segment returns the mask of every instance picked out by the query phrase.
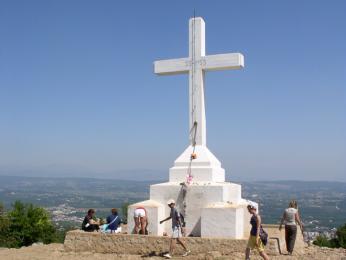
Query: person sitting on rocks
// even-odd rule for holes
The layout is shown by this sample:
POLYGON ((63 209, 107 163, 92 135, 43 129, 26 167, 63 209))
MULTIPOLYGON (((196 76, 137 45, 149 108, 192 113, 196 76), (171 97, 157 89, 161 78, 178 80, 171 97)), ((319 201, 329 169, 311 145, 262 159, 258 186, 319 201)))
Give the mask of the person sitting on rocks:
POLYGON ((143 207, 137 207, 134 212, 134 220, 135 224, 134 231, 135 234, 140 234, 144 235, 148 234, 147 229, 148 222, 146 209, 143 207))
POLYGON ((121 232, 121 228, 120 223, 121 225, 121 220, 119 216, 116 208, 113 208, 111 211, 112 214, 107 217, 107 223, 106 232, 115 233, 119 233, 121 232))
POLYGON ((89 209, 86 216, 85 217, 82 224, 82 230, 87 232, 91 232, 98 231, 99 229, 100 222, 95 218, 95 210, 93 209, 89 209))

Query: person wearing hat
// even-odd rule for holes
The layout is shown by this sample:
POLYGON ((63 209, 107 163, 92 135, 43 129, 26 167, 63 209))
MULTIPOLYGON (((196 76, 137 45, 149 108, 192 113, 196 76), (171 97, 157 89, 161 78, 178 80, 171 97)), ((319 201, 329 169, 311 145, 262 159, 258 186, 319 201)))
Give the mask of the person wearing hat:
POLYGON ((260 215, 257 214, 257 210, 256 205, 252 204, 248 204, 247 208, 249 212, 252 216, 250 221, 251 227, 250 235, 247 246, 245 254, 245 259, 248 260, 250 259, 250 253, 251 249, 256 249, 258 250, 259 254, 263 259, 267 260, 269 259, 268 255, 264 252, 264 247, 263 243, 260 238, 259 234, 260 234, 261 223, 261 219, 260 215))
POLYGON ((182 246, 184 248, 185 252, 182 256, 187 256, 190 252, 187 248, 183 241, 181 240, 182 234, 182 225, 180 215, 176 208, 175 207, 175 201, 171 198, 167 203, 171 210, 170 212, 170 216, 160 222, 160 224, 171 219, 172 219, 172 234, 169 253, 165 254, 164 257, 168 258, 172 258, 172 257, 176 242, 182 246))

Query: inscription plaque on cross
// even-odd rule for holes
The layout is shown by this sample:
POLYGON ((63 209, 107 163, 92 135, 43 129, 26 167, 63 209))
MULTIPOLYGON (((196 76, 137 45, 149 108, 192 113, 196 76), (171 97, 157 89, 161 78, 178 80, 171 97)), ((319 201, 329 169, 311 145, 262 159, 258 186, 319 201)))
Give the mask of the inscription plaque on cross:
MULTIPOLYGON (((190 129, 192 129, 196 121, 197 123, 196 135, 195 139, 196 145, 206 146, 206 122, 205 109, 204 86, 204 75, 206 71, 240 69, 244 67, 244 56, 240 53, 232 53, 212 55, 205 55, 205 23, 203 19, 199 17, 189 19, 189 57, 184 58, 154 61, 154 72, 159 75, 189 74, 189 115, 190 129)), ((193 146, 193 141, 190 134, 190 142, 193 146)))

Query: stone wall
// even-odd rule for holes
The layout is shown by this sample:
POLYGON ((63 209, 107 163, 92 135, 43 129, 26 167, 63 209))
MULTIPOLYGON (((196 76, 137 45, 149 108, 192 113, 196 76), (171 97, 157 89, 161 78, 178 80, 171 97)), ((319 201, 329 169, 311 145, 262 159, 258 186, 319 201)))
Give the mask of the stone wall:
MULTIPOLYGON (((154 253, 158 255, 168 251, 170 239, 169 237, 149 236, 118 234, 111 234, 91 233, 80 231, 69 231, 64 242, 65 251, 82 252, 109 253, 141 255, 151 254, 154 253)), ((208 238, 189 237, 184 239, 192 253, 207 253, 211 251, 218 251, 222 254, 227 255, 237 252, 244 252, 247 242, 246 240, 240 240, 208 238)), ((181 249, 178 245, 177 249, 177 253, 182 253, 181 249)))
MULTIPOLYGON (((110 253, 135 255, 160 254, 168 251, 170 237, 154 236, 128 235, 126 234, 111 234, 91 233, 75 230, 67 233, 64 245, 66 251, 80 252, 110 253)), ((192 254, 201 254, 216 251, 220 252, 223 255, 231 255, 234 253, 244 252, 248 241, 245 239, 208 238, 193 237, 183 238, 192 252, 192 254)), ((265 229, 269 234, 270 239, 265 251, 272 255, 278 255, 281 247, 282 252, 286 252, 284 249, 284 231, 278 232, 278 225, 264 225, 265 229)), ((296 249, 299 250, 304 246, 301 236, 297 236, 296 249)), ((182 253, 180 248, 178 245, 177 249, 177 253, 182 253)))

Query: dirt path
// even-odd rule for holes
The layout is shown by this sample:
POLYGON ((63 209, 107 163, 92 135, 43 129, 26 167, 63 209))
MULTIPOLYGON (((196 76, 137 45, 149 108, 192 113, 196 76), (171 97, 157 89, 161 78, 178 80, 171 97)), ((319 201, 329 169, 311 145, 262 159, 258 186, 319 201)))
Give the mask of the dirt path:
MULTIPOLYGON (((106 254, 102 254, 89 252, 79 253, 65 252, 62 244, 51 244, 49 245, 36 245, 28 247, 24 247, 19 249, 8 249, 0 248, 0 259, 3 260, 90 260, 109 260, 122 259, 126 260, 153 259, 164 259, 161 257, 156 256, 152 257, 148 257, 136 255, 126 255, 106 254)), ((305 249, 303 255, 287 256, 284 255, 280 256, 271 256, 270 259, 283 259, 298 260, 305 259, 342 260, 346 260, 346 249, 336 249, 320 248, 312 246, 305 249)), ((174 257, 174 259, 183 259, 210 260, 214 259, 223 260, 229 259, 240 260, 244 259, 244 255, 240 253, 230 256, 223 256, 218 252, 209 252, 211 253, 195 255, 183 258, 181 257, 174 257)), ((250 259, 262 259, 257 256, 254 256, 250 259)))

